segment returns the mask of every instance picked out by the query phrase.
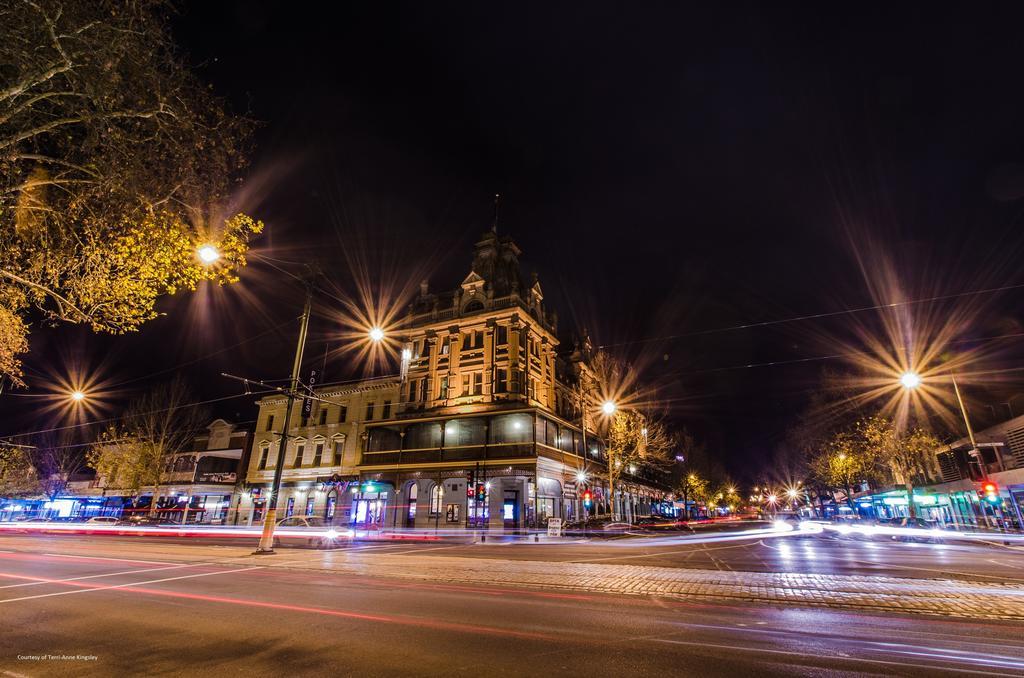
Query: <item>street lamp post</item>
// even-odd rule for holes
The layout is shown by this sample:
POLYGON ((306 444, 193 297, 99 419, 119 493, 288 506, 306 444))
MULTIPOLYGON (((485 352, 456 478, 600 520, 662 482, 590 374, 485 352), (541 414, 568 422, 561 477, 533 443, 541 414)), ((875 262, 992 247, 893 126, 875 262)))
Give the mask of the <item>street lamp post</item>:
MULTIPOLYGON (((618 516, 618 506, 615 494, 615 484, 614 480, 616 471, 612 464, 619 464, 619 460, 613 460, 613 453, 609 453, 607 460, 608 469, 609 491, 611 506, 611 517, 613 522, 617 520, 618 516)), ((617 410, 617 406, 615 402, 611 400, 605 400, 602 404, 601 408, 603 413, 609 417, 614 416, 617 410)))
POLYGON ((274 532, 276 525, 277 506, 287 449, 288 430, 294 405, 308 329, 312 299, 312 284, 307 281, 305 302, 300 324, 300 328, 291 377, 284 420, 279 440, 279 445, 270 494, 268 498, 261 539, 254 555, 274 554, 274 532))
MULTIPOLYGON (((985 462, 980 450, 977 445, 974 433, 959 386, 954 374, 950 373, 950 379, 965 426, 971 448, 969 454, 977 462, 981 477, 981 482, 985 483, 988 479, 988 474, 985 462)), ((911 370, 903 373, 900 378, 900 382, 907 390, 912 390, 921 385, 922 379, 917 373, 911 370)), ((979 518, 984 517, 987 521, 987 516, 983 507, 979 518)))

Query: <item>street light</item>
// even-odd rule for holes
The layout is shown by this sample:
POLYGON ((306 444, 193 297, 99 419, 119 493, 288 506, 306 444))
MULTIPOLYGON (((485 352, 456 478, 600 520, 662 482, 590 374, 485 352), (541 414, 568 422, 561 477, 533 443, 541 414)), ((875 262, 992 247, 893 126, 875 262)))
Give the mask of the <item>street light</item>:
POLYGON ((609 416, 614 414, 617 409, 617 405, 611 400, 606 400, 601 407, 603 413, 609 416))
POLYGON ((909 390, 915 389, 921 385, 922 379, 920 375, 916 372, 909 369, 900 376, 900 382, 903 387, 909 390))
POLYGON ((79 402, 86 398, 86 394, 80 390, 73 390, 69 395, 72 401, 79 402))
MULTIPOLYGON (((954 375, 951 373, 950 378, 954 391, 965 425, 968 436, 971 446, 971 455, 976 457, 981 471, 983 480, 987 478, 987 470, 981 456, 976 443, 974 434, 958 384, 954 375)), ((921 384, 922 380, 920 376, 914 371, 905 371, 900 378, 900 382, 906 389, 911 390, 918 388, 921 384)))
POLYGON ((376 343, 380 343, 384 339, 385 335, 384 331, 379 327, 373 327, 369 332, 369 337, 372 341, 376 343))
POLYGON ((213 263, 220 259, 221 255, 217 247, 211 244, 207 244, 200 246, 197 250, 197 255, 203 263, 208 265, 213 263))

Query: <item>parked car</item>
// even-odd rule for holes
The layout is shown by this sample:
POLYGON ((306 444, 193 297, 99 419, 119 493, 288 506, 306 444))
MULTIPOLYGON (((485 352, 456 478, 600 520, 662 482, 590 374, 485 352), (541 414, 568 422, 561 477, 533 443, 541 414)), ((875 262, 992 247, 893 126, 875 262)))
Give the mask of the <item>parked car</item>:
POLYGON ((120 522, 118 518, 113 516, 95 516, 86 520, 85 523, 89 525, 105 524, 112 525, 116 524, 120 522))
POLYGON ((315 516, 291 516, 278 521, 277 526, 278 530, 275 534, 275 545, 283 545, 304 546, 316 548, 336 546, 338 537, 341 536, 341 530, 337 531, 322 518, 315 516), (307 532, 311 534, 303 534, 307 532))
POLYGON ((942 542, 943 529, 938 523, 918 517, 914 518, 906 517, 895 520, 886 527, 899 528, 899 533, 890 535, 893 540, 913 542, 942 542))
POLYGON ((306 528, 325 529, 328 527, 326 522, 322 518, 314 516, 291 516, 278 521, 277 526, 285 528, 306 528))
POLYGON ((116 525, 125 526, 152 527, 172 525, 166 521, 156 517, 147 515, 134 515, 127 518, 116 521, 116 525))

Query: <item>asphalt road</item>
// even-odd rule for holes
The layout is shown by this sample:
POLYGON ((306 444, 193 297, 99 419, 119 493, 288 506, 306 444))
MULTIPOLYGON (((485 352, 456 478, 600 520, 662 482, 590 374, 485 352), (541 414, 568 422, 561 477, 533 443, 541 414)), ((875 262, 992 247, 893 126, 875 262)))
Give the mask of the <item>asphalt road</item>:
MULTIPOLYGON (((732 571, 805 573, 955 579, 971 581, 1024 583, 1024 546, 1005 547, 996 542, 986 544, 901 542, 880 536, 872 539, 845 538, 828 532, 820 535, 773 534, 738 537, 735 529, 717 532, 707 531, 697 535, 682 534, 645 538, 560 540, 535 542, 530 538, 505 539, 493 537, 485 543, 469 543, 466 537, 439 542, 391 541, 360 541, 341 548, 399 555, 450 556, 567 562, 625 564, 732 571), (707 541, 693 541, 697 536, 707 541)), ((166 537, 112 537, 97 535, 37 535, 32 537, 0 534, 0 545, 28 540, 58 544, 67 539, 77 543, 84 539, 96 544, 169 543, 186 545, 194 543, 255 547, 256 539, 205 539, 166 537)))
POLYGON ((773 537, 731 541, 694 543, 685 537, 565 543, 535 543, 528 540, 502 543, 436 545, 424 544, 355 544, 351 548, 377 551, 383 553, 591 563, 626 564, 681 568, 760 572, 790 572, 850 575, 879 575, 900 577, 956 579, 974 581, 1024 583, 1024 547, 1009 548, 994 544, 947 544, 898 542, 887 539, 862 540, 823 535, 773 537))
MULTIPOLYGON (((98 675, 179 675, 203 672, 254 675, 569 675, 577 676, 682 675, 821 675, 830 673, 932 675, 947 672, 1024 675, 1024 629, 1021 624, 887 614, 553 591, 542 589, 424 583, 361 575, 267 567, 250 558, 233 565, 210 561, 211 549, 169 544, 137 549, 138 557, 125 555, 125 539, 26 537, 0 538, 0 676, 98 675)), ((518 557, 543 551, 555 557, 554 545, 418 547, 405 544, 388 548, 422 555, 498 551, 518 557)), ((813 540, 813 548, 830 548, 822 538, 813 540)), ((217 547, 217 552, 242 552, 241 548, 217 547)), ((796 551, 802 550, 801 540, 788 540, 796 551)), ((271 558, 289 558, 287 551, 271 558)))

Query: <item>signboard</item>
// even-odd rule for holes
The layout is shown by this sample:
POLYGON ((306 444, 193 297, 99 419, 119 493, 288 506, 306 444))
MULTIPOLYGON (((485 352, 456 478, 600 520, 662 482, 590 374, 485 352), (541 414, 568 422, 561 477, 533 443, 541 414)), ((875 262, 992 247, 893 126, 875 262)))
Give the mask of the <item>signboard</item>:
MULTIPOLYGON (((305 398, 304 401, 302 414, 303 418, 307 419, 311 416, 314 399, 310 398, 305 398)), ((313 369, 310 377, 307 390, 312 396, 314 387, 317 381, 317 371, 313 369)))
POLYGON ((547 525, 547 536, 560 537, 562 534, 562 518, 549 518, 547 525))

